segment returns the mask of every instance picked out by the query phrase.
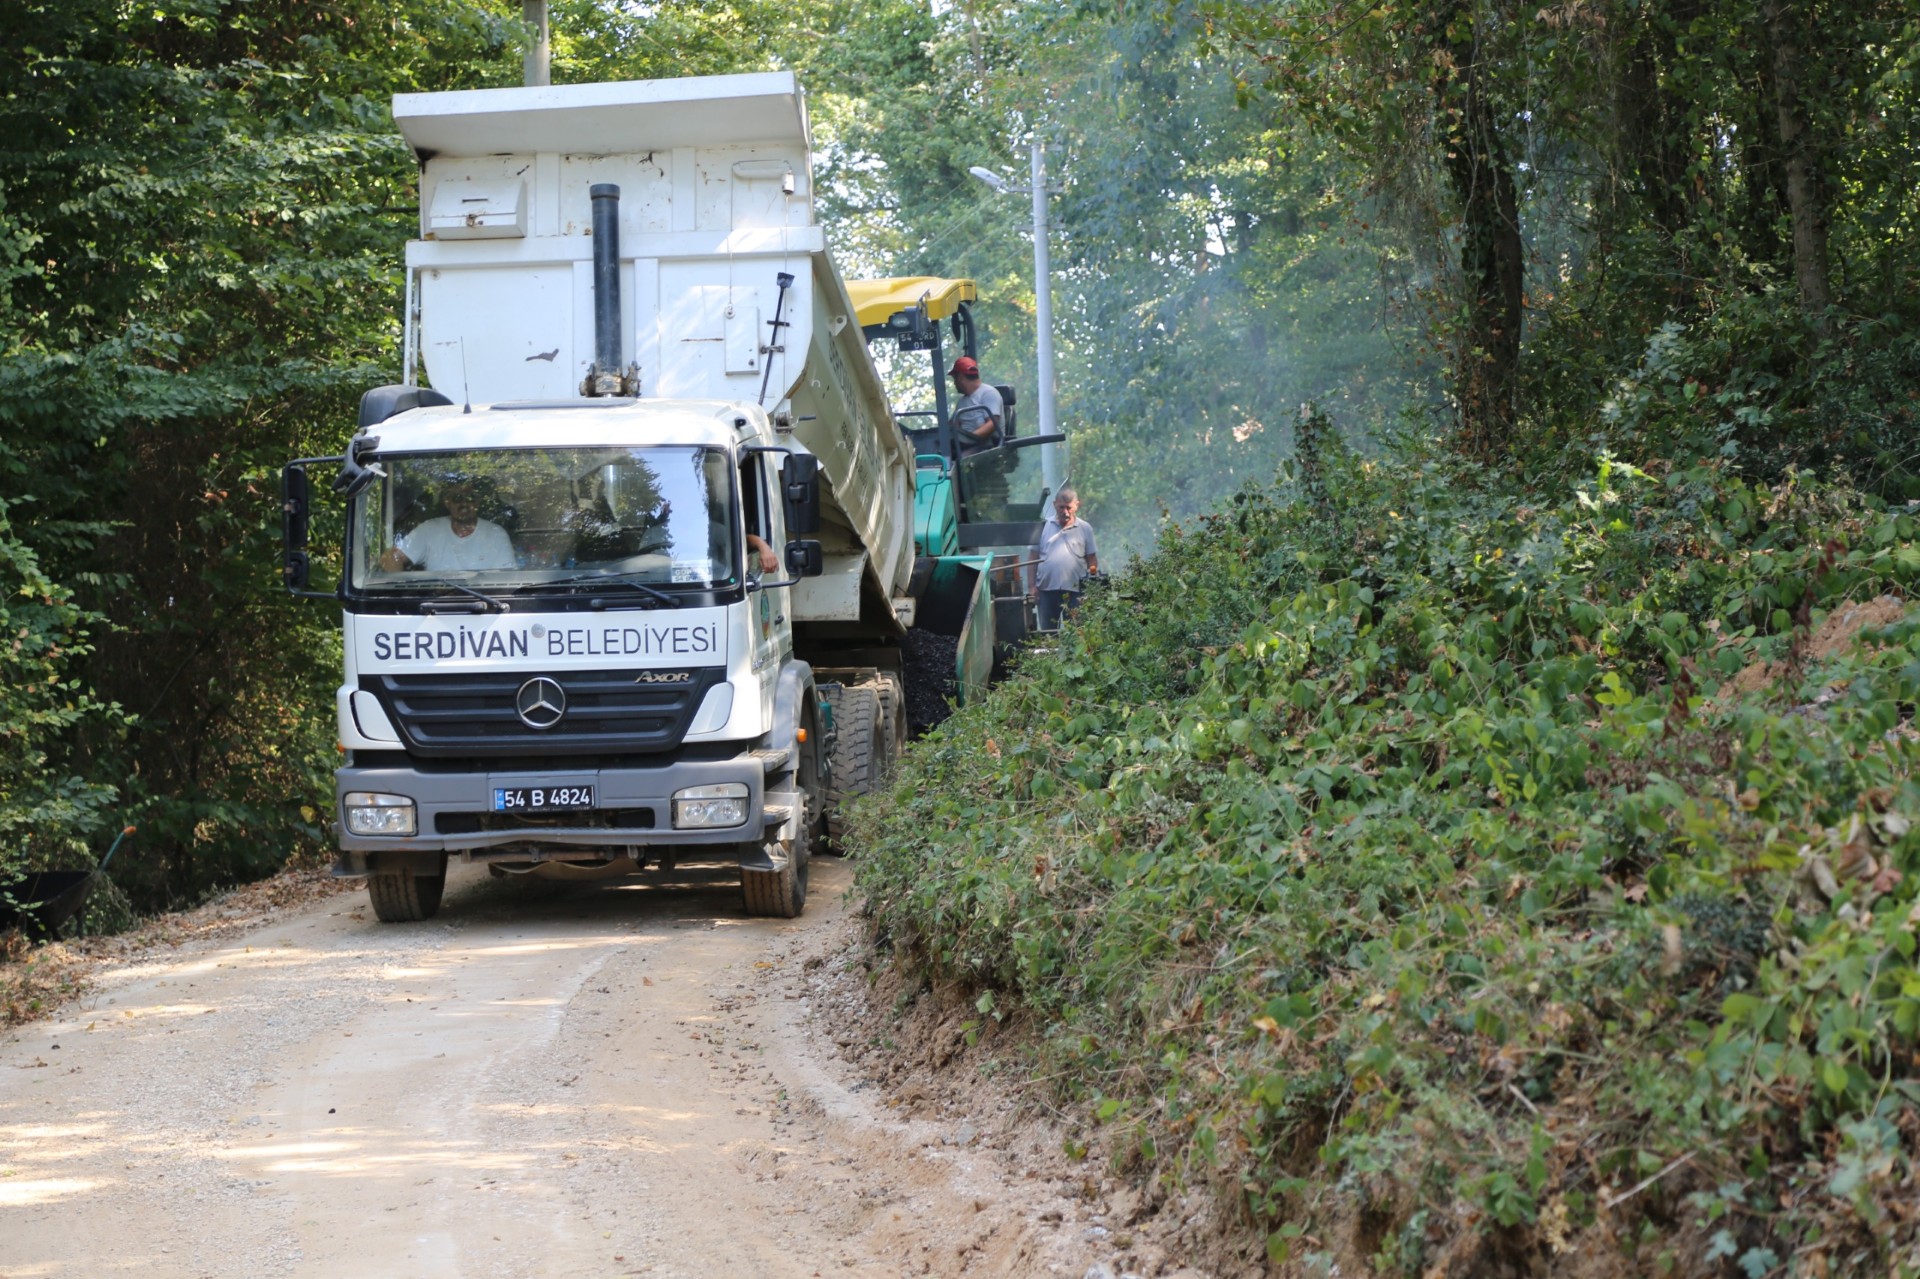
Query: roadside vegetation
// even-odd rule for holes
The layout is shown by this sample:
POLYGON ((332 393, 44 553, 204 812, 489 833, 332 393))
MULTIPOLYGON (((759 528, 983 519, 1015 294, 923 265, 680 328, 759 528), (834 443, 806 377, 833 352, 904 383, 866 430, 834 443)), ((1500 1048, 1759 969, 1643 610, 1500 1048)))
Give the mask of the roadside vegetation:
MULTIPOLYGON (((907 963, 976 997, 982 1023, 1018 1010, 1039 1028, 1033 1074, 1049 1080, 1081 1127, 1071 1142, 1164 1194, 1211 1186, 1287 1273, 1480 1274, 1920 1274, 1911 1190, 1920 1117, 1920 970, 1916 970, 1920 620, 1905 603, 1920 575, 1920 518, 1899 498, 1790 469, 1746 479, 1727 460, 1613 456, 1526 481, 1409 442, 1374 458, 1348 454, 1309 418, 1299 461, 1200 521, 1177 527, 1014 679, 925 739, 859 821, 860 881, 881 934, 907 963)), ((1714 422, 1680 374, 1649 379, 1637 425, 1652 437, 1714 422)))
MULTIPOLYGON (((1068 1143, 1164 1196, 1209 1187, 1244 1226, 1244 1241, 1289 1274, 1920 1275, 1913 1189, 1920 1136, 1920 969, 1916 969, 1920 618, 1907 607, 1920 566, 1920 324, 1914 306, 1918 27, 1895 5, 1712 4, 1525 10, 1404 0, 1360 10, 1319 3, 1203 6, 1201 49, 1235 66, 1240 100, 1272 115, 1275 166, 1308 155, 1329 183, 1326 209, 1400 246, 1381 277, 1441 390, 1372 404, 1326 398, 1294 419, 1269 395, 1253 411, 1296 443, 1276 478, 1164 524, 1157 545, 1011 681, 927 738, 859 822, 860 877, 881 941, 929 978, 1035 1030, 1032 1073, 1082 1125, 1068 1143)), ((1126 423, 1134 452, 1096 428, 1097 455, 1128 493, 1159 468, 1145 416, 1126 423)), ((1102 473, 1075 457, 1089 519, 1100 527, 1102 473)))

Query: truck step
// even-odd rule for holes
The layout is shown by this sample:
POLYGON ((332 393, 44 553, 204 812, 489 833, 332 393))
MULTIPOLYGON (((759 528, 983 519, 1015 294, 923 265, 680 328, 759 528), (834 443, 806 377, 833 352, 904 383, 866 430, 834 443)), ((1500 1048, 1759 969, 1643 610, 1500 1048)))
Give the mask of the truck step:
POLYGON ((770 774, 781 770, 790 764, 792 757, 792 748, 767 749, 757 749, 749 752, 750 756, 761 761, 764 772, 770 774))
POLYGON ((765 805, 764 810, 764 823, 768 826, 784 824, 792 814, 792 808, 788 805, 765 805))

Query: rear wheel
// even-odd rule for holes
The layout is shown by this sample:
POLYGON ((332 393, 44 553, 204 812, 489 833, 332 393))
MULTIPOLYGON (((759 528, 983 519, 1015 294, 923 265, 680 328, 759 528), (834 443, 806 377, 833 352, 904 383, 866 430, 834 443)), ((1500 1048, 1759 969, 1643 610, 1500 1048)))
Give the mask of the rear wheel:
POLYGON ((446 859, 444 855, 439 860, 437 873, 424 873, 410 867, 395 871, 372 873, 368 878, 368 895, 376 916, 382 922, 415 922, 432 918, 438 911, 443 896, 446 877, 446 859))
POLYGON ((890 673, 879 676, 873 685, 879 700, 880 716, 884 739, 880 753, 884 764, 876 770, 876 779, 889 773, 906 745, 909 732, 906 709, 905 690, 898 676, 890 673))
POLYGON ((872 792, 886 763, 881 753, 886 741, 878 692, 872 685, 830 687, 826 695, 833 712, 835 731, 831 760, 831 781, 828 789, 827 832, 834 851, 841 851, 845 830, 844 807, 855 796, 872 792))

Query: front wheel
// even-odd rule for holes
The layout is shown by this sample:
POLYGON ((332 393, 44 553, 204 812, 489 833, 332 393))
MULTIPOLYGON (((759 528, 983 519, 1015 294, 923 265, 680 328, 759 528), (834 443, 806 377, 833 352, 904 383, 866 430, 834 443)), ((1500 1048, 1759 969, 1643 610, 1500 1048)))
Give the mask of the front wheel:
POLYGON ((797 918, 804 912, 806 898, 810 844, 810 833, 803 827, 800 834, 793 840, 784 866, 777 870, 742 869, 740 873, 745 910, 749 916, 772 918, 797 918))
POLYGON ((423 921, 436 915, 443 896, 446 877, 446 858, 444 853, 439 860, 437 873, 424 873, 413 867, 369 874, 368 881, 369 898, 377 919, 386 923, 423 921))
POLYGON ((794 837, 785 849, 785 864, 776 870, 741 869, 741 885, 746 912, 749 916, 777 918, 798 918, 804 911, 813 838, 823 804, 817 760, 817 725, 809 716, 807 742, 799 746, 791 802, 799 806, 794 837))

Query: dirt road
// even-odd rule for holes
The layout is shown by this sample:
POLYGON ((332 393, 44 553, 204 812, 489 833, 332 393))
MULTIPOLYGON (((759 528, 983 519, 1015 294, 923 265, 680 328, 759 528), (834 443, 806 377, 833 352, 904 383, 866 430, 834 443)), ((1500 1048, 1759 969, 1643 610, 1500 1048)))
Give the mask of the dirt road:
POLYGON ((378 925, 357 892, 326 897, 239 939, 165 952, 104 974, 95 994, 54 1021, 16 1029, 0 1041, 0 1277, 58 1276, 675 1276, 1122 1275, 1100 1213, 966 1126, 896 1119, 882 1090, 833 1057, 834 1030, 808 1011, 843 939, 848 865, 817 860, 808 915, 800 921, 746 920, 730 873, 684 871, 675 884, 504 882, 457 868, 440 918, 422 925, 378 925))

